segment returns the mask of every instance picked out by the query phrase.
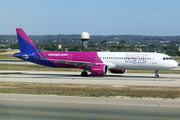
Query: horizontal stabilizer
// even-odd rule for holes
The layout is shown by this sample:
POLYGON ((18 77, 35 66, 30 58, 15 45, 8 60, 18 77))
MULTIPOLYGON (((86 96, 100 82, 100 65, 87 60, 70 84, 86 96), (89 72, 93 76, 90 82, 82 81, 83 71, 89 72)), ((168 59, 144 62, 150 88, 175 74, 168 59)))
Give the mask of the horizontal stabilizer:
POLYGON ((24 59, 28 59, 29 56, 26 54, 18 53, 13 54, 14 57, 20 57, 24 59))

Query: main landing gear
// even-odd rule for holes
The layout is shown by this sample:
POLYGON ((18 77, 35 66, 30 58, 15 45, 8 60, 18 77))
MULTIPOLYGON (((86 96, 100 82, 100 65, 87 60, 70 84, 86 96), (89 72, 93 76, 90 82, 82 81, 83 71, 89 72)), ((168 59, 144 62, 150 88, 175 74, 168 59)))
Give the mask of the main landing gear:
POLYGON ((85 71, 81 73, 81 76, 86 77, 87 77, 88 73, 86 71, 87 68, 85 66, 84 70, 85 71))
POLYGON ((159 70, 155 70, 155 78, 159 78, 158 71, 159 70))
POLYGON ((83 72, 82 71, 81 76, 86 77, 87 77, 88 73, 87 75, 87 72, 83 72))

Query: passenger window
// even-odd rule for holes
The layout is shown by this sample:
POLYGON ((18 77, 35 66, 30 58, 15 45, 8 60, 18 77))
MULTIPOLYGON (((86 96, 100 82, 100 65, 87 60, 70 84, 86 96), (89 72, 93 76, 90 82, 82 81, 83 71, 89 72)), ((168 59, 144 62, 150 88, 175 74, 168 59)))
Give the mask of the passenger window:
POLYGON ((165 58, 162 59, 165 60, 165 58))

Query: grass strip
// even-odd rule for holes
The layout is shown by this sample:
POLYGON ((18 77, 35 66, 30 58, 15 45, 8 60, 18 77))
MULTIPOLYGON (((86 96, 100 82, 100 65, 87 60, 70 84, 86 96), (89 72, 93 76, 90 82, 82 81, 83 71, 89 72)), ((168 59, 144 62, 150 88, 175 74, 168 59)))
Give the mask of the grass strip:
POLYGON ((176 61, 180 61, 180 56, 171 56, 172 59, 176 61))
MULTIPOLYGON (((6 59, 19 59, 13 56, 13 54, 0 54, 0 59, 5 59, 6 60, 6 59)), ((0 52, 1 53, 1 52, 0 52)), ((19 60, 20 60, 20 59, 19 60)))
POLYGON ((122 96, 126 96, 134 98, 138 97, 143 98, 143 97, 158 98, 168 98, 173 99, 180 98, 180 88, 176 87, 157 87, 137 86, 133 86, 117 87, 102 85, 91 85, 63 84, 57 84, 43 83, 34 83, 8 82, 0 82, 0 93, 20 94, 27 94, 46 95, 50 95, 69 96, 74 96, 93 97, 111 97, 122 96))

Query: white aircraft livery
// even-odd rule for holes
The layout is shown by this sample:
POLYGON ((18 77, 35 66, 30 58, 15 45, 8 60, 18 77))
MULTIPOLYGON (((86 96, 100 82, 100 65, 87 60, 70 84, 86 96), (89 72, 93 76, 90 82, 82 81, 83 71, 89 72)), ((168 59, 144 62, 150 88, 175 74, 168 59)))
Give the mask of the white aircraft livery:
POLYGON ((178 63, 175 61, 169 56, 165 54, 153 52, 84 52, 62 51, 42 51, 38 50, 23 30, 22 28, 18 28, 16 29, 20 50, 22 52, 16 53, 14 55, 15 57, 38 64, 52 67, 69 68, 77 68, 84 69, 84 70, 81 74, 81 76, 86 76, 88 75, 86 71, 88 70, 90 71, 92 75, 96 75, 100 76, 102 75, 106 75, 109 69, 112 73, 121 74, 126 73, 127 68, 128 69, 147 70, 155 70, 155 77, 159 77, 158 72, 158 70, 163 70, 175 68, 178 66, 178 63))

